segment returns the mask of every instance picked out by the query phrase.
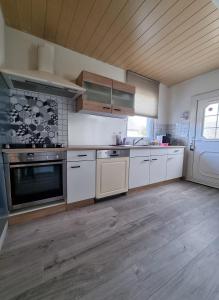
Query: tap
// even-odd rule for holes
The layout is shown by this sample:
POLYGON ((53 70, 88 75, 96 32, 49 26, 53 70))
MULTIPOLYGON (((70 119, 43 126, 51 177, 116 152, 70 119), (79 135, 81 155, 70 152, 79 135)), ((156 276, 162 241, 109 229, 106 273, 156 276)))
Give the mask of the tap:
POLYGON ((137 144, 139 142, 145 138, 142 137, 136 140, 135 138, 133 141, 133 146, 137 144))

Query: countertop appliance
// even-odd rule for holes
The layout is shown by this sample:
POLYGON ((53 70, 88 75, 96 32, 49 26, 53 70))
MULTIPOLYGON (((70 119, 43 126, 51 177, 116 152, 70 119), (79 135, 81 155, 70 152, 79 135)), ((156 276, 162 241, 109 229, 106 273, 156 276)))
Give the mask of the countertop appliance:
POLYGON ((31 152, 31 148, 29 153, 23 152, 16 153, 16 149, 13 153, 4 153, 5 171, 8 206, 10 211, 33 206, 45 203, 59 201, 65 199, 65 185, 66 180, 65 176, 66 160, 66 156, 65 152, 55 151, 49 151, 49 150, 41 152, 31 152))
POLYGON ((129 159, 130 149, 123 149, 119 150, 115 149, 116 150, 97 150, 97 158, 96 181, 96 199, 99 199, 110 196, 127 192, 128 190, 128 185, 129 163, 129 159))

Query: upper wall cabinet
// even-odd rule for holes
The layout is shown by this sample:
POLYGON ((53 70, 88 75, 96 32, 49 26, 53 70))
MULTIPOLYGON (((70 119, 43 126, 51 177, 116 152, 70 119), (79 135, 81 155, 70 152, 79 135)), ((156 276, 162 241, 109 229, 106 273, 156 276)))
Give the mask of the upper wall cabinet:
POLYGON ((128 84, 113 80, 112 99, 112 113, 115 114, 130 115, 134 115, 134 105, 135 91, 135 87, 128 84))
POLYGON ((76 110, 78 112, 96 113, 101 114, 106 114, 110 116, 115 116, 134 115, 134 103, 135 87, 121 82, 117 81, 95 74, 86 71, 82 71, 76 82, 79 85, 86 89, 86 93, 77 99, 76 110))

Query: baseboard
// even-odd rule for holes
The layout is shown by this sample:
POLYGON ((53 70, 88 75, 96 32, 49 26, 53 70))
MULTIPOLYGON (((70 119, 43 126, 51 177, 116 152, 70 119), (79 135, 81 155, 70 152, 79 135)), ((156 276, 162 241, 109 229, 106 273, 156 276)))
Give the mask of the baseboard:
POLYGON ((2 233, 0 237, 0 252, 3 246, 4 241, 6 237, 8 226, 8 220, 5 225, 2 233))
POLYGON ((93 205, 95 203, 93 198, 91 199, 90 199, 79 201, 72 203, 68 203, 67 202, 66 207, 67 212, 68 210, 72 210, 78 208, 87 207, 85 206, 93 205))
POLYGON ((128 193, 136 192, 138 191, 142 191, 153 188, 153 187, 157 187, 165 185, 183 180, 183 178, 181 177, 179 178, 177 178, 173 179, 160 182, 146 185, 144 186, 137 187, 135 188, 129 189, 128 193))
POLYGON ((43 207, 39 209, 31 211, 23 212, 21 212, 9 215, 9 225, 21 224, 30 221, 44 217, 55 214, 61 212, 65 211, 65 203, 62 203, 62 204, 47 206, 49 207, 43 207))

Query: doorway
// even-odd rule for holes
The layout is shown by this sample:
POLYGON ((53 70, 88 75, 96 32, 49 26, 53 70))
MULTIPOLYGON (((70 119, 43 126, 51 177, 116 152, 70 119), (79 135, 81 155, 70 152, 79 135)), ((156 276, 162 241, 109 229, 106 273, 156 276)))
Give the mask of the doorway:
POLYGON ((188 179, 195 182, 214 187, 219 188, 219 91, 196 96, 193 100, 193 104, 191 120, 190 137, 189 157, 188 164, 188 179))

